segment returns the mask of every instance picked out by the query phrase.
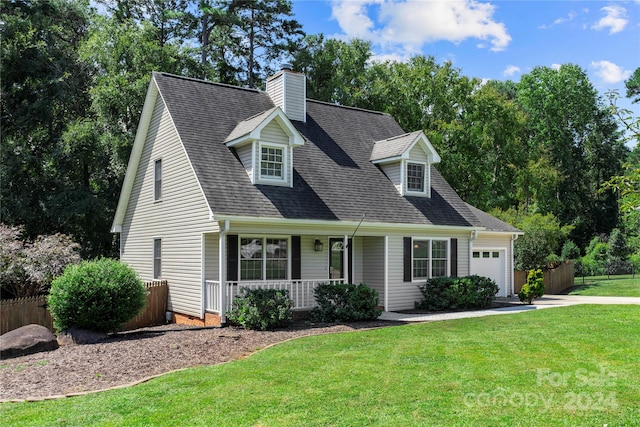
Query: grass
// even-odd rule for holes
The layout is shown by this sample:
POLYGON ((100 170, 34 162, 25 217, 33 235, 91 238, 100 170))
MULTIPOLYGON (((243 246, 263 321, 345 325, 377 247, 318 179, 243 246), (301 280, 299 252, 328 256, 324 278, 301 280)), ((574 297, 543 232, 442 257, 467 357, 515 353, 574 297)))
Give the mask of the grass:
POLYGON ((640 426, 640 327, 640 306, 590 306, 584 305, 533 311, 510 315, 417 324, 366 331, 310 337, 287 342, 232 363, 176 372, 134 387, 61 400, 2 404, 0 408, 4 425, 66 425, 150 426, 157 425, 206 426, 409 426, 413 425, 446 426, 528 426, 533 425, 640 426))
POLYGON ((572 295, 597 296, 610 296, 633 297, 640 297, 640 275, 636 275, 635 278, 631 275, 623 275, 619 276, 596 276, 581 278, 577 276, 574 280, 574 285, 579 287, 572 290, 569 294, 572 295))

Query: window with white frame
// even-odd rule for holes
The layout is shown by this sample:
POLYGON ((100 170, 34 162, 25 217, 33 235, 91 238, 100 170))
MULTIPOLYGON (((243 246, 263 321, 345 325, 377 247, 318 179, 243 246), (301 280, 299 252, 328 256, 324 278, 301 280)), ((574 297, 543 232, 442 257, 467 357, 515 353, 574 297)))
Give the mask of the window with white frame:
POLYGON ((407 163, 406 168, 406 185, 407 191, 425 193, 425 165, 418 163, 407 163))
POLYGON ((154 164, 154 200, 157 201, 162 198, 162 159, 157 159, 154 164))
POLYGON ((261 179, 277 180, 282 181, 286 179, 285 172, 285 148, 271 145, 260 145, 260 175, 261 179))
POLYGON ((161 265, 162 261, 162 246, 160 237, 153 240, 153 279, 161 279, 162 277, 161 265))
POLYGON ((443 277, 448 275, 449 251, 448 239, 413 239, 413 279, 425 279, 435 277, 443 277))
POLYGON ((240 280, 270 280, 287 279, 288 275, 288 238, 241 237, 240 242, 240 280))

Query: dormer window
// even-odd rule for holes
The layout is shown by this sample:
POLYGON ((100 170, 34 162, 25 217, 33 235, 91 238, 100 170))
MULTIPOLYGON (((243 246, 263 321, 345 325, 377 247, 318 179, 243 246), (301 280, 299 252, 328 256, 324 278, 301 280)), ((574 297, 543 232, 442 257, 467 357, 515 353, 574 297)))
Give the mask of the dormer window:
POLYGON ((380 167, 402 196, 423 197, 431 197, 431 165, 440 162, 440 158, 423 131, 418 131, 374 142, 370 161, 380 167))
POLYGON ((261 144, 260 173, 260 178, 262 179, 283 181, 285 178, 285 154, 286 152, 283 147, 261 144))
POLYGON ((407 163, 406 183, 408 192, 414 192, 425 193, 425 164, 415 163, 407 163))
POLYGON ((293 148, 304 145, 304 139, 279 107, 273 108, 251 117, 237 124, 233 131, 225 139, 226 146, 235 149, 239 159, 253 184, 284 186, 293 187, 293 148))

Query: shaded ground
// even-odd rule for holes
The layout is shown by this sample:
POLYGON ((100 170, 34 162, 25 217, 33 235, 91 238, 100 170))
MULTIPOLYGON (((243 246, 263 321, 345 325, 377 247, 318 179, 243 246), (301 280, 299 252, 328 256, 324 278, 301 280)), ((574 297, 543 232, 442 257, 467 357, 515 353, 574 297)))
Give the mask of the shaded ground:
POLYGON ((373 321, 348 324, 321 325, 299 322, 284 330, 262 332, 246 330, 234 327, 199 329, 170 325, 142 329, 119 334, 97 344, 63 346, 56 350, 0 361, 0 400, 38 398, 104 389, 138 381, 148 377, 183 368, 220 363, 245 357, 252 353, 269 345, 297 337, 396 325, 400 323, 384 321, 373 321))

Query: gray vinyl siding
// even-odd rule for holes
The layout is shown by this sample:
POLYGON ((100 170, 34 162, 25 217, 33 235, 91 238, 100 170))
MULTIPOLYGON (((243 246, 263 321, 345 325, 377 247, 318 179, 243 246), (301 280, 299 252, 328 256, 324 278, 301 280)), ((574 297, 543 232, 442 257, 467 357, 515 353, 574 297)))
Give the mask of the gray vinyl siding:
POLYGON ((284 73, 285 95, 285 107, 284 111, 291 120, 305 121, 306 95, 305 90, 306 80, 304 74, 294 73, 284 73))
POLYGON ((203 232, 217 232, 217 225, 209 220, 209 209, 160 95, 156 102, 151 122, 135 178, 131 195, 123 223, 121 236, 123 240, 121 258, 135 269, 143 280, 151 280, 153 272, 153 238, 162 238, 162 278, 169 282, 169 310, 189 315, 202 316, 202 258, 203 232), (153 184, 154 160, 162 159, 163 170, 162 183, 162 200, 153 202, 153 184))
POLYGON ((276 121, 272 121, 261 130, 260 139, 266 142, 275 143, 286 145, 290 144, 289 143, 289 137, 281 128, 276 121))
POLYGON ((236 153, 237 153, 240 160, 243 165, 245 170, 252 181, 252 183, 254 179, 253 174, 254 170, 253 159, 252 155, 254 144, 248 144, 243 146, 236 149, 236 153))
POLYGON ((401 165, 400 161, 389 164, 380 165, 382 170, 394 185, 399 193, 403 193, 402 192, 403 181, 401 173, 401 165))
POLYGON ((446 238, 458 238, 458 276, 464 276, 469 274, 469 264, 468 237, 464 235, 433 231, 423 232, 418 231, 413 234, 408 234, 401 236, 394 235, 389 237, 389 307, 384 308, 388 311, 410 309, 414 308, 414 303, 422 298, 418 286, 424 281, 404 282, 403 279, 404 253, 403 246, 403 237, 446 238))
POLYGON ((285 75, 281 74, 276 77, 272 79, 267 80, 266 87, 266 91, 272 100, 274 104, 284 110, 283 86, 284 76, 285 75))
POLYGON ((219 239, 219 233, 209 233, 205 235, 205 280, 219 281, 219 278, 219 239))
POLYGON ((362 237, 363 245, 362 255, 363 273, 363 278, 362 282, 368 286, 378 291, 378 305, 384 305, 384 237, 362 237))
POLYGON ((306 236, 301 236, 301 273, 302 279, 310 280, 319 279, 328 279, 329 275, 328 268, 328 238, 324 237, 306 236), (314 247, 315 239, 318 238, 323 242, 323 252, 315 252, 314 247))
POLYGON ((428 158, 426 154, 419 144, 417 144, 410 150, 409 155, 410 162, 411 161, 417 161, 421 162, 428 163, 428 158))

